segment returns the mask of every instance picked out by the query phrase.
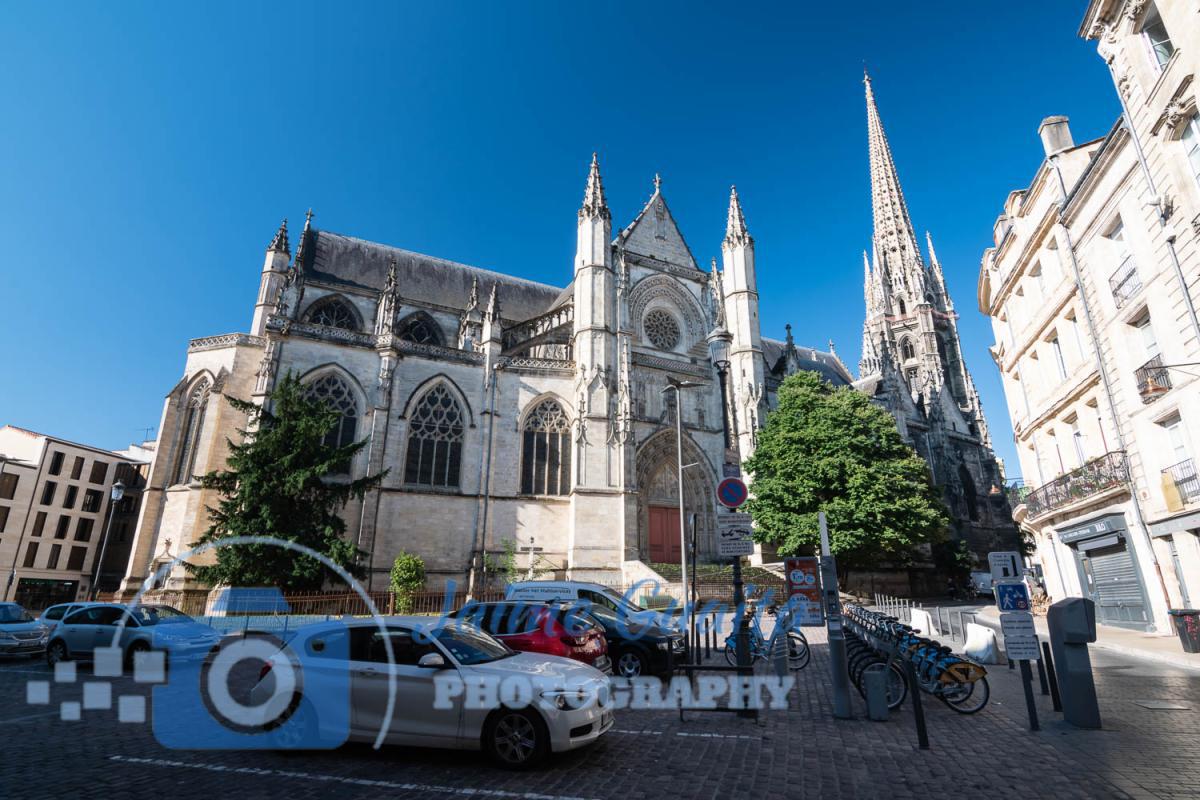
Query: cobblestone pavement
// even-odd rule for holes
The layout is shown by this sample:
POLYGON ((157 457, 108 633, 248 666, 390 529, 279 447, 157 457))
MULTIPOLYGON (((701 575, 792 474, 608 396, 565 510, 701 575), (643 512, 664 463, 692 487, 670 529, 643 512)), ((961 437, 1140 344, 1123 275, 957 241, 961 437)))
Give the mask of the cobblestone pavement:
MULTIPOLYGON (((83 710, 81 722, 60 721, 57 702, 81 698, 80 683, 92 675, 82 666, 77 684, 52 686, 51 706, 26 705, 26 681, 51 677, 42 662, 0 662, 0 798, 199 798, 342 797, 351 798, 586 798, 661 799, 671 797, 916 798, 996 795, 1002 791, 1047 798, 1200 798, 1200 771, 1193 756, 1200 732, 1200 675, 1102 652, 1093 654, 1105 730, 1080 732, 1064 725, 1046 697, 1037 696, 1044 729, 1028 732, 1018 672, 992 666, 992 704, 975 716, 962 716, 925 697, 931 749, 917 749, 910 704, 886 722, 869 722, 855 694, 855 721, 832 719, 828 659, 822 631, 812 631, 814 657, 791 695, 789 711, 766 712, 757 722, 717 713, 648 711, 621 711, 613 730, 592 748, 558 756, 532 774, 495 770, 479 754, 352 745, 331 752, 283 753, 168 750, 158 745, 149 726, 117 722, 115 711, 83 710), (1149 710, 1136 703, 1156 699, 1188 706, 1187 710, 1149 710)), ((113 695, 147 691, 126 679, 114 679, 113 695)))

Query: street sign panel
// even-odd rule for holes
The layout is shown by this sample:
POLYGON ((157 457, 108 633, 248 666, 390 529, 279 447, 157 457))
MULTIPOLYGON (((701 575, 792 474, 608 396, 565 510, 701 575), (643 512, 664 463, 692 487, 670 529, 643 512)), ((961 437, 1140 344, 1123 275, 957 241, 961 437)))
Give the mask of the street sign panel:
POLYGON ((733 557, 752 554, 754 550, 750 515, 742 513, 723 513, 718 515, 718 555, 722 557, 733 557))
POLYGON ((995 584, 994 588, 996 596, 998 611, 1003 612, 1028 612, 1031 607, 1028 586, 1022 581, 1006 581, 995 584))
POLYGON ((1022 574, 1022 561, 1019 553, 1015 551, 998 551, 988 553, 988 559, 993 581, 1000 581, 1018 579, 1022 574))
POLYGON ((823 606, 819 581, 819 563, 816 557, 786 558, 784 564, 787 580, 789 603, 793 608, 793 623, 803 626, 820 626, 824 624, 823 606))
POLYGON ((1029 612, 1014 612, 1000 614, 1001 631, 1003 636, 1005 652, 1008 658, 1015 661, 1024 660, 1036 660, 1040 658, 1041 654, 1033 618, 1029 612))
POLYGON ((728 477, 719 482, 717 489, 717 499, 723 505, 729 508, 737 508, 743 504, 748 497, 748 490, 746 485, 739 477, 728 477))

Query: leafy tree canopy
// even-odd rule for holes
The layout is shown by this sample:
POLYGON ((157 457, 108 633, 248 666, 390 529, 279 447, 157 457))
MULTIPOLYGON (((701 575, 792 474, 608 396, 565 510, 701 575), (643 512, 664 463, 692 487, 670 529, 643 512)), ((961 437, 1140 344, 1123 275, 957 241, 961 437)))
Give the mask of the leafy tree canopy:
MULTIPOLYGON (((307 397, 304 387, 291 372, 282 377, 264 405, 227 397, 229 404, 249 417, 241 444, 231 442, 227 469, 210 472, 200 478, 202 488, 216 491, 221 498, 216 507, 209 507, 210 526, 199 542, 217 542, 228 536, 268 536, 302 544, 322 554, 357 578, 366 573, 359 562, 364 553, 345 537, 346 525, 339 513, 352 498, 362 499, 366 491, 377 486, 385 473, 351 480, 345 474, 355 455, 366 445, 365 440, 338 447, 331 439, 341 414, 320 400, 307 397)), ((274 586, 287 590, 317 590, 329 579, 340 583, 342 579, 314 558, 276 546, 263 544, 215 548, 215 564, 187 566, 197 579, 209 585, 274 586)))
POLYGON ((784 554, 813 553, 819 548, 818 510, 826 512, 832 552, 838 557, 839 569, 910 563, 915 545, 943 541, 949 520, 946 508, 930 482, 927 464, 903 441, 892 417, 865 395, 847 387, 836 389, 811 372, 798 372, 785 380, 778 391, 778 408, 769 414, 753 455, 744 466, 752 474, 751 497, 745 507, 755 518, 757 539, 775 545, 784 554))

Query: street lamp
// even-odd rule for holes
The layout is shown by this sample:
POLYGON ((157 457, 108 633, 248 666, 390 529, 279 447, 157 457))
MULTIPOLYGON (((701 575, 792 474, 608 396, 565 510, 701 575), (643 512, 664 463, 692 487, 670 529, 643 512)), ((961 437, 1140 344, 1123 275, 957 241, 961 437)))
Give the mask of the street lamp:
POLYGON ((112 521, 117 504, 123 497, 126 488, 123 482, 119 480, 112 485, 110 492, 111 500, 107 522, 104 531, 98 556, 94 566, 90 595, 90 599, 95 601, 98 591, 98 579, 111 529, 112 521))
POLYGON ((666 391, 675 390, 675 414, 677 449, 677 484, 679 511, 679 534, 681 550, 681 574, 684 603, 682 621, 685 631, 688 617, 687 589, 688 584, 686 530, 684 510, 684 467, 682 449, 682 407, 679 389, 698 387, 701 383, 694 381, 681 381, 668 376, 668 384, 661 391, 665 398, 666 391))
POLYGON ((711 360, 718 374, 720 388, 723 438, 727 462, 729 453, 733 449, 732 434, 730 428, 727 401, 726 374, 730 363, 729 358, 732 340, 732 335, 723 327, 717 327, 708 335, 707 340, 711 360))

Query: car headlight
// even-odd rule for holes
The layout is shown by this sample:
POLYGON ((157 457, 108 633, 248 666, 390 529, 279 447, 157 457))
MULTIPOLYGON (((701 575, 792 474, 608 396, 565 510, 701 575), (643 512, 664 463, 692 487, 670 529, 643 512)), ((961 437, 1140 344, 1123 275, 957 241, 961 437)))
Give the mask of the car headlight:
POLYGON ((583 707, 589 699, 587 693, 581 690, 549 690, 541 692, 541 696, 546 700, 551 703, 559 710, 578 709, 583 707))
POLYGON ((657 643, 657 649, 664 651, 668 651, 672 649, 672 642, 669 640, 665 640, 657 643))

